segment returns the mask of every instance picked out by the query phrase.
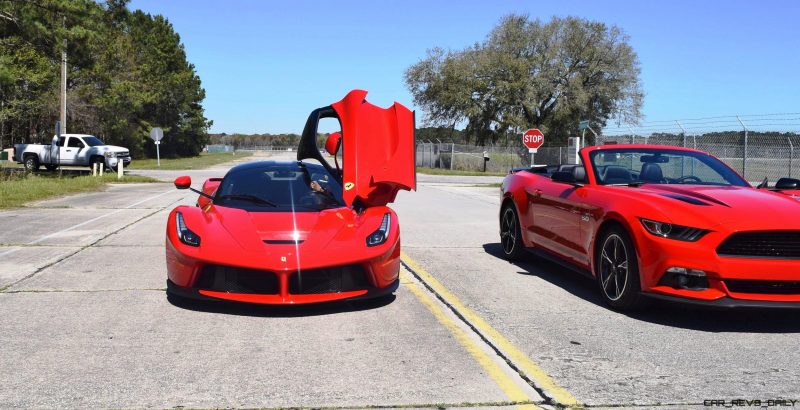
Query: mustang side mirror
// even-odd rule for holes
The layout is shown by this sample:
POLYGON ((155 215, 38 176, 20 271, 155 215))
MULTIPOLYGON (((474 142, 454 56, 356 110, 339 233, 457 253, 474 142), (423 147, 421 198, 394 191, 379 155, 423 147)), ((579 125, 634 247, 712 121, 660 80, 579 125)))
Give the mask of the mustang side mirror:
POLYGON ((776 182, 775 189, 779 190, 794 189, 800 189, 800 179, 789 178, 783 177, 785 178, 781 178, 776 182))
POLYGON ((174 184, 177 189, 189 189, 191 185, 191 178, 188 176, 180 176, 174 180, 174 184))

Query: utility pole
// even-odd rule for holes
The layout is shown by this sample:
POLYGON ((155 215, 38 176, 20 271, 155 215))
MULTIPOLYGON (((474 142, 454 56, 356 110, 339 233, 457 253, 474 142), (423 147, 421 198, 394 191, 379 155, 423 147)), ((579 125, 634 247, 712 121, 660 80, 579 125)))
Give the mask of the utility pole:
MULTIPOLYGON (((60 99, 60 111, 61 131, 63 135, 67 132, 66 111, 66 100, 67 68, 67 40, 65 35, 63 42, 63 48, 61 54, 61 76, 60 99)), ((63 18, 64 26, 64 30, 66 30, 66 17, 63 18)))

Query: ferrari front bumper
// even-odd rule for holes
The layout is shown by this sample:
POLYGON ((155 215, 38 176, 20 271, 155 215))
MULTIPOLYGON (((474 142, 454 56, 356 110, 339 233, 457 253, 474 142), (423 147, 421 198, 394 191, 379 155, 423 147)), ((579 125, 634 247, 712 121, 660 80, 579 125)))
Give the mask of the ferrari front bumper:
POLYGON ((180 287, 167 278, 167 294, 190 299, 213 301, 229 301, 273 305, 293 305, 330 302, 346 300, 350 301, 370 299, 392 294, 399 286, 399 278, 391 284, 384 288, 373 288, 355 291, 317 294, 293 295, 273 295, 238 293, 211 291, 194 288, 180 287))

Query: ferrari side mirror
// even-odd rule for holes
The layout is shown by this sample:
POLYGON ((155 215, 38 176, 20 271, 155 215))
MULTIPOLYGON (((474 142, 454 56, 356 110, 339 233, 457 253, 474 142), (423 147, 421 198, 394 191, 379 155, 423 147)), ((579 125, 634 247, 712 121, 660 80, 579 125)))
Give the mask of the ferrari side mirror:
POLYGON ((174 184, 177 189, 189 189, 191 185, 191 178, 188 176, 180 176, 174 180, 174 184))
POLYGON ((785 178, 781 178, 776 182, 775 189, 781 190, 792 189, 796 189, 800 188, 800 180, 792 178, 787 178, 783 177, 785 178))

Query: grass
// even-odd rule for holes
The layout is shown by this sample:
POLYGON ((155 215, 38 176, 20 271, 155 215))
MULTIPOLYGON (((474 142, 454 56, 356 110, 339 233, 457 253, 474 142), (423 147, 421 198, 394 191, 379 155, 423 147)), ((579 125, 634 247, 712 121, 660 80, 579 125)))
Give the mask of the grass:
POLYGON ((14 172, 9 174, 0 174, 0 209, 24 206, 26 203, 75 193, 97 191, 106 187, 108 183, 138 183, 161 182, 155 179, 143 176, 127 175, 121 180, 117 180, 116 174, 106 174, 102 177, 82 176, 65 176, 59 177, 56 173, 40 175, 14 172))
POLYGON ((417 172, 422 174, 435 175, 448 175, 471 176, 503 176, 508 173, 487 172, 454 170, 435 168, 417 167, 417 172))
POLYGON ((203 153, 199 156, 182 158, 168 159, 162 158, 160 168, 157 164, 157 159, 134 159, 128 168, 133 170, 142 169, 184 170, 193 169, 202 169, 252 155, 252 152, 241 151, 235 154, 229 153, 203 153))

